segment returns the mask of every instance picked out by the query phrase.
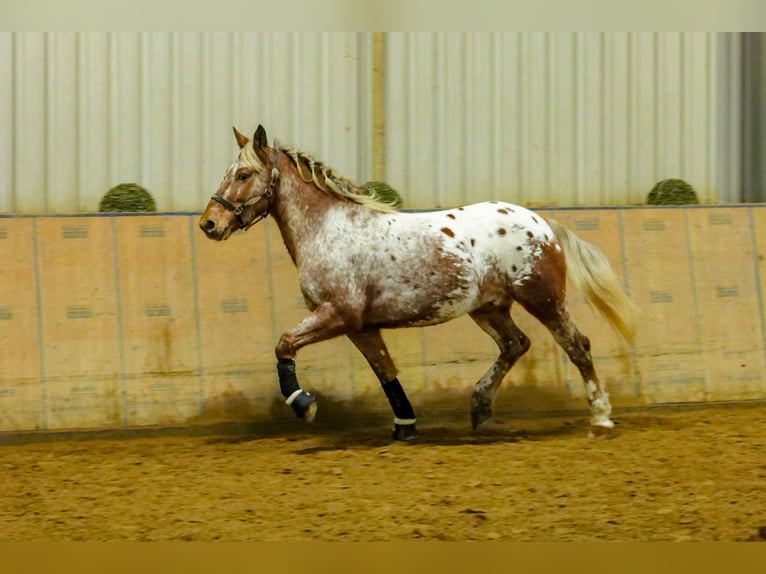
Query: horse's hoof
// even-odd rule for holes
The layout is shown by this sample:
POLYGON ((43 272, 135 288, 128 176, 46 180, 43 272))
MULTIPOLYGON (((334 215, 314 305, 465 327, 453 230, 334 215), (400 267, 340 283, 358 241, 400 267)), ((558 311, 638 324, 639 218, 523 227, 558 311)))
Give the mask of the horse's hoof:
POLYGON ((410 441, 417 437, 416 424, 399 424, 395 423, 393 428, 392 435, 392 439, 399 441, 410 441))
POLYGON ((316 415, 317 407, 316 399, 313 395, 302 390, 299 395, 292 401, 291 405, 297 417, 302 419, 307 423, 312 423, 316 415))
POLYGON ((480 426, 492 418, 492 402, 482 395, 477 393, 473 393, 471 401, 471 423, 473 430, 477 430, 480 426))
POLYGON ((304 421, 308 424, 313 422, 315 418, 318 406, 318 405, 314 399, 309 405, 306 411, 303 416, 304 421))
POLYGON ((591 425, 588 434, 588 438, 592 439, 595 438, 613 438, 614 434, 613 427, 598 425, 591 425))
POLYGON ((471 411, 471 422, 473 430, 477 430, 479 427, 492 418, 492 414, 490 406, 485 406, 471 411))

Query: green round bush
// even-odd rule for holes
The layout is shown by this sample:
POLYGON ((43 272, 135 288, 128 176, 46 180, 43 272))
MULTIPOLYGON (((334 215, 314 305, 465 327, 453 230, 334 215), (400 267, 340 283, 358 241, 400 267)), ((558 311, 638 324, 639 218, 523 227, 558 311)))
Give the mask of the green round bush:
POLYGON ((693 187, 682 179, 666 179, 657 183, 649 193, 647 199, 647 204, 652 205, 673 205, 698 204, 699 202, 697 195, 693 187))
POLYGON ((99 212, 153 212, 157 211, 153 197, 146 189, 135 183, 124 183, 111 188, 102 198, 99 205, 99 212))

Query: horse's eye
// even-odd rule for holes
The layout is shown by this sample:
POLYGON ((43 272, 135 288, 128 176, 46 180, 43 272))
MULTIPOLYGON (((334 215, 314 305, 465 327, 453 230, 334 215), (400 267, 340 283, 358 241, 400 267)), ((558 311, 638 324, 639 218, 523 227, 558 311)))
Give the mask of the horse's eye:
POLYGON ((248 172, 241 172, 237 174, 236 179, 239 181, 245 181, 249 178, 251 174, 248 172))

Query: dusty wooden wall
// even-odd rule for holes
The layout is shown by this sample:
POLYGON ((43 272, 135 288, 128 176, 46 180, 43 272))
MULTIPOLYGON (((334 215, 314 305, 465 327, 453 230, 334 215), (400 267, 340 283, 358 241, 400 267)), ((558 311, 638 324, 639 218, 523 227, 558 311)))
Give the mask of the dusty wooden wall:
MULTIPOLYGON (((272 221, 223 243, 210 242, 197 230, 195 215, 98 216, 2 217, 0 225, 0 431, 120 428, 293 417, 281 401, 275 374, 273 349, 279 334, 306 315, 293 268, 272 221)), ((766 277, 766 206, 542 210, 604 250, 641 309, 637 347, 630 350, 601 318, 573 293, 572 312, 581 329, 590 337, 598 370, 608 386, 615 406, 766 398, 766 302, 762 287, 766 277)), ((418 410, 447 407, 467 410, 469 390, 495 357, 494 343, 467 318, 443 326, 385 332, 402 380, 418 410)), ((497 412, 585 408, 584 393, 577 372, 541 326, 518 308, 513 314, 534 343, 530 351, 511 372, 497 398, 497 412)), ((297 363, 304 387, 321 394, 326 404, 353 403, 355 408, 386 412, 387 404, 364 360, 346 339, 338 339, 303 349, 297 363)))

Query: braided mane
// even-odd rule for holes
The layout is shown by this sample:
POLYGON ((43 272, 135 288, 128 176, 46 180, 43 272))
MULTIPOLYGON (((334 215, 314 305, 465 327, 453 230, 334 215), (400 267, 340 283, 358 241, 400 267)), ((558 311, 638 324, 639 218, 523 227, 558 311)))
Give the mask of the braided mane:
MULTIPOLYGON (((332 169, 305 153, 289 147, 279 147, 280 151, 286 154, 293 162, 300 178, 306 183, 312 183, 320 190, 328 194, 344 199, 349 200, 373 210, 388 213, 394 213, 398 211, 392 198, 379 195, 374 189, 357 186, 349 180, 334 173, 332 169)), ((258 158, 251 141, 241 149, 238 160, 258 172, 262 171, 264 167, 258 158)))

